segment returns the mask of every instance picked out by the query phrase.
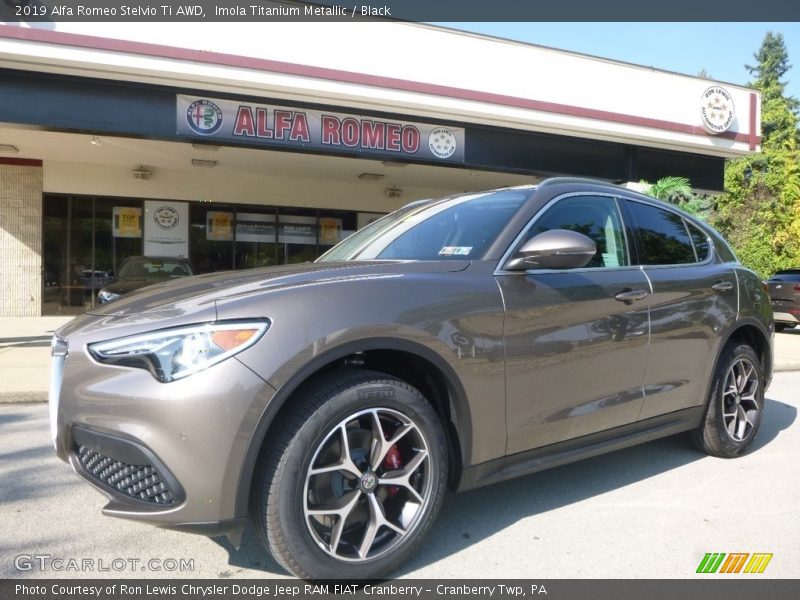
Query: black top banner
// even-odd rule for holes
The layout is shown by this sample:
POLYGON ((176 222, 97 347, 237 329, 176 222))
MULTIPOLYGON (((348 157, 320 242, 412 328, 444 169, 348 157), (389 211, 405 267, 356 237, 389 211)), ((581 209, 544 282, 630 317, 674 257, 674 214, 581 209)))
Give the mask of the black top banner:
POLYGON ((184 2, 173 0, 0 0, 0 22, 57 22, 61 21, 106 22, 217 22, 230 21, 253 22, 286 21, 367 21, 375 19, 387 19, 424 22, 510 22, 518 21, 629 22, 655 21, 683 22, 800 21, 800 3, 796 0, 728 0, 721 2, 714 0, 671 0, 667 2, 650 2, 639 0, 508 0, 329 0, 310 2, 287 0, 188 0, 184 2))

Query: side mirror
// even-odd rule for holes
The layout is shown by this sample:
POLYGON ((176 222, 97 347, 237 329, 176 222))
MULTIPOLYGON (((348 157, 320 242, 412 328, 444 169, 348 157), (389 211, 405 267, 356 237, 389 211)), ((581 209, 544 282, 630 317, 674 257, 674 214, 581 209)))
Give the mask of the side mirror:
POLYGON ((505 270, 525 270, 534 268, 555 269, 567 269, 584 267, 596 253, 596 244, 588 237, 578 232, 561 229, 554 229, 539 234, 527 241, 511 260, 505 266, 505 270))

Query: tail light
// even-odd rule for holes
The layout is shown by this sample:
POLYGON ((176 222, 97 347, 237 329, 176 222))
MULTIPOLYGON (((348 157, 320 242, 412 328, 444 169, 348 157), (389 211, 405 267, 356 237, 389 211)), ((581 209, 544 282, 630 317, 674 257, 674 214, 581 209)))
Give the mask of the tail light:
POLYGON ((800 285, 794 285, 793 288, 794 291, 799 292, 800 292, 800 285))

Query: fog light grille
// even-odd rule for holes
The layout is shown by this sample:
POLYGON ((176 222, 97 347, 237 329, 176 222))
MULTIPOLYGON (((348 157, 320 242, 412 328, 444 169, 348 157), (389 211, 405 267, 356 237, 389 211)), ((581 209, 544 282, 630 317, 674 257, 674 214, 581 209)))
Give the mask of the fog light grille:
POLYGON ((173 493, 152 465, 131 465, 118 461, 94 451, 85 446, 78 446, 78 457, 87 472, 101 482, 131 497, 147 502, 164 505, 170 505, 174 503, 173 493))

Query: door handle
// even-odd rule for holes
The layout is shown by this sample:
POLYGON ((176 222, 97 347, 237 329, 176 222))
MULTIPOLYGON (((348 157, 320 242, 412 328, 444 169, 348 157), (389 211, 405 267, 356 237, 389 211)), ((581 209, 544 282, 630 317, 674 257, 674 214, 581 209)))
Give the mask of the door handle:
POLYGON ((724 293, 730 291, 734 286, 733 282, 727 281, 719 281, 710 287, 715 291, 724 293))
POLYGON ((635 290, 628 289, 620 292, 615 295, 615 299, 624 303, 629 304, 634 302, 645 298, 649 294, 644 290, 639 289, 635 290))

